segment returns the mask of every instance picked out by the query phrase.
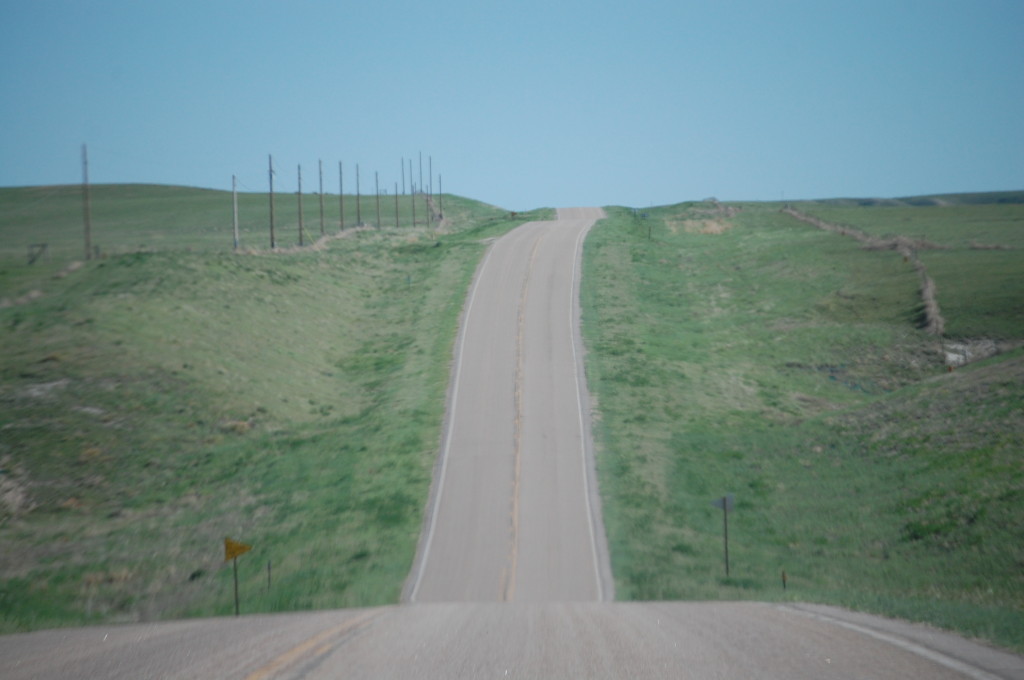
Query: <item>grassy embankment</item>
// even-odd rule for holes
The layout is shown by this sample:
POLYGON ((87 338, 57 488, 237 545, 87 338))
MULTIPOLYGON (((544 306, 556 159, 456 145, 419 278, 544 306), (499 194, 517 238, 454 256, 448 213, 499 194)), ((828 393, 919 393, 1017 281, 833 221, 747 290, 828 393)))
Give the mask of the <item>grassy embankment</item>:
POLYGON ((604 512, 620 599, 748 599, 828 602, 941 625, 1023 650, 1024 634, 1024 352, 1009 347, 1024 340, 1024 205, 887 206, 863 207, 802 203, 798 209, 872 233, 922 237, 946 248, 918 252, 936 283, 947 336, 939 339, 920 330, 920 280, 912 265, 894 251, 868 251, 853 239, 820 230, 779 213, 780 204, 746 204, 731 216, 725 207, 697 203, 650 209, 646 221, 614 208, 587 240, 583 288, 589 381, 599 406, 597 434, 604 512), (982 339, 1003 342, 1004 353, 948 372, 943 344, 982 339), (731 576, 723 575, 722 514, 711 501, 732 492, 737 504, 729 519, 731 576))
MULTIPOLYGON (((425 204, 417 204, 418 228, 405 211, 402 228, 349 230, 318 249, 269 251, 266 195, 240 194, 242 245, 262 251, 233 254, 230 193, 172 187, 102 186, 93 188, 93 241, 104 255, 69 273, 70 261, 82 258, 81 198, 77 187, 0 189, 0 632, 99 621, 123 621, 230 613, 233 609, 231 570, 223 562, 223 538, 228 535, 255 547, 239 559, 242 612, 371 605, 396 602, 415 550, 442 421, 451 349, 464 292, 485 245, 480 242, 538 214, 511 221, 498 209, 449 195, 444 201, 448 232, 424 227, 425 204), (33 265, 26 264, 28 244, 48 242, 48 253, 33 265)), ((288 247, 298 242, 296 196, 276 200, 278 245, 288 247)), ((305 197, 306 229, 319 236, 319 199, 305 197)), ((328 233, 338 232, 338 196, 328 197, 328 233)), ((364 196, 362 220, 375 220, 375 203, 364 196)), ((346 227, 355 224, 354 198, 346 197, 346 227)))

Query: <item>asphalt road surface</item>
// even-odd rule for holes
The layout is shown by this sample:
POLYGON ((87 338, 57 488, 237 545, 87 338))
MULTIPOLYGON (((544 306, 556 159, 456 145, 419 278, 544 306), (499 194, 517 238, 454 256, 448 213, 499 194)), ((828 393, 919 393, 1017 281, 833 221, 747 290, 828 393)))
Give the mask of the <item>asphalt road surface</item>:
POLYGON ((1024 658, 927 628, 823 606, 750 603, 615 603, 594 479, 587 404, 578 331, 577 281, 582 238, 602 213, 593 209, 559 210, 559 220, 526 224, 494 242, 478 272, 465 307, 457 348, 443 443, 416 561, 405 588, 403 605, 382 608, 95 627, 0 636, 0 679, 141 678, 295 679, 362 678, 642 678, 883 679, 1024 678, 1024 658))
POLYGON ((525 224, 494 243, 478 270, 465 307, 455 359, 444 438, 425 529, 415 565, 406 588, 406 600, 413 602, 556 602, 612 599, 612 584, 593 473, 587 393, 583 376, 581 343, 578 336, 578 278, 583 236, 604 213, 599 209, 559 209, 557 220, 525 224))
POLYGON ((198 620, 126 626, 107 626, 0 636, 0 678, 7 680, 61 680, 76 678, 123 680, 204 678, 230 680, 370 678, 657 678, 796 680, 927 680, 1024 678, 1024 659, 930 630, 828 608, 807 608, 750 603, 458 603, 407 604, 373 609, 198 620))

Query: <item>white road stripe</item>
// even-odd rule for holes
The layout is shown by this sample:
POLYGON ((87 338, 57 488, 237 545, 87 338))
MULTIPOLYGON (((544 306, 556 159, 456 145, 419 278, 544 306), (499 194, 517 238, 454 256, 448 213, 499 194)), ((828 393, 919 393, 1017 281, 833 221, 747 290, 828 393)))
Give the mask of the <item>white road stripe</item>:
POLYGON ((430 519, 424 545, 422 557, 417 567, 417 572, 412 590, 409 596, 409 602, 415 602, 429 559, 446 478, 448 461, 451 444, 451 434, 456 417, 463 357, 463 347, 466 331, 469 325, 468 321, 472 313, 479 285, 494 250, 493 243, 488 249, 484 260, 476 274, 467 304, 464 318, 460 322, 460 328, 455 356, 455 363, 450 411, 444 432, 444 444, 441 451, 440 470, 438 476, 438 484, 430 511, 430 519))

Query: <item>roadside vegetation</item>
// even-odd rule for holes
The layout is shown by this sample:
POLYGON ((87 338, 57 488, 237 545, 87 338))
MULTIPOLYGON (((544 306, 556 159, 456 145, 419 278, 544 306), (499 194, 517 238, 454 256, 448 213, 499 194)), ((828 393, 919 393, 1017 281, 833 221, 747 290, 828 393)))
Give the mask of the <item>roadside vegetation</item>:
MULTIPOLYGON (((270 252, 266 194, 239 194, 241 252, 232 252, 230 193, 131 184, 93 188, 93 240, 100 257, 83 262, 81 196, 78 186, 0 190, 0 632, 97 622, 231 614, 233 573, 222 557, 225 535, 254 546, 238 560, 242 613, 395 603, 414 556, 442 423, 451 349, 465 291, 487 240, 550 210, 516 215, 454 196, 444 196, 445 224, 425 226, 426 203, 417 203, 417 228, 405 197, 395 229, 393 202, 382 202, 382 228, 356 228, 355 198, 346 196, 346 229, 339 237, 338 196, 326 196, 326 239, 320 240, 318 196, 305 196, 305 244, 299 249, 295 194, 276 199, 278 251, 270 252)), ((619 599, 745 599, 825 602, 932 623, 1024 651, 1024 293, 1024 204, 1018 194, 794 203, 799 212, 879 238, 914 240, 913 258, 799 221, 772 204, 687 203, 637 212, 614 207, 587 239, 582 294, 589 385, 596 396, 599 476, 619 599), (926 330, 917 258, 933 280, 945 325, 941 336, 926 330), (729 492, 736 496, 729 518, 730 576, 724 576, 721 511, 711 503, 729 492)), ((376 203, 363 197, 362 222, 376 222, 376 203)))
MULTIPOLYGON (((171 187, 112 186, 93 189, 93 243, 100 246, 100 258, 83 263, 81 195, 77 186, 0 190, 0 571, 0 632, 104 621, 129 621, 233 613, 232 572, 222 559, 225 536, 254 546, 238 560, 242 612, 373 605, 396 602, 414 556, 442 423, 452 345, 465 292, 487 239, 550 212, 527 213, 513 220, 497 208, 452 196, 444 196, 445 224, 425 226, 426 208, 421 196, 415 230, 409 212, 402 228, 355 228, 355 199, 346 196, 347 230, 313 247, 298 248, 296 196, 277 197, 278 252, 269 251, 266 195, 240 194, 242 253, 232 253, 231 193, 171 187), (48 243, 47 251, 28 265, 29 244, 48 243)), ((317 196, 305 197, 306 232, 320 238, 317 196)), ((339 233, 337 196, 332 196, 326 232, 339 233)), ((364 196, 362 220, 375 219, 376 205, 364 196)))
POLYGON ((931 623, 1023 650, 1024 642, 1024 388, 1024 207, 1016 196, 994 195, 978 206, 979 197, 950 197, 925 205, 797 203, 797 210, 881 237, 902 235, 933 242, 941 247, 916 252, 935 281, 946 333, 938 337, 923 328, 920 278, 913 264, 895 250, 869 249, 855 239, 814 227, 780 212, 781 204, 688 203, 636 212, 614 207, 586 241, 582 293, 589 384, 599 408, 595 426, 604 514, 619 599, 743 599, 826 602, 931 623), (730 492, 736 497, 729 519, 730 576, 724 576, 722 511, 711 504, 730 492))

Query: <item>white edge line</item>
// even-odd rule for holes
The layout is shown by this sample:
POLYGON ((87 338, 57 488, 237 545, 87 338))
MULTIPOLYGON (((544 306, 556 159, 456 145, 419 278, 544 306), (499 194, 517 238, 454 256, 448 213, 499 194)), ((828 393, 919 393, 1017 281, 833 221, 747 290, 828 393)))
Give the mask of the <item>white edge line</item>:
POLYGON ((976 680, 1003 680, 1000 677, 952 657, 894 635, 885 633, 823 614, 809 611, 795 607, 782 606, 788 610, 794 611, 808 617, 842 627, 887 643, 905 650, 976 680))
POLYGON ((440 467, 436 491, 433 500, 427 534, 417 568, 416 577, 409 598, 410 603, 415 602, 429 558, 444 488, 451 441, 451 434, 456 416, 463 356, 463 346, 466 332, 480 282, 494 249, 492 243, 476 273, 460 326, 455 353, 455 367, 452 379, 452 386, 450 406, 443 432, 444 442, 441 451, 440 467))
MULTIPOLYGON (((581 245, 585 236, 597 221, 596 218, 589 227, 581 230, 577 238, 573 261, 570 295, 570 312, 569 316, 570 334, 576 386, 577 412, 581 447, 580 449, 590 542, 599 602, 605 600, 604 585, 600 568, 596 541, 587 456, 586 451, 586 433, 581 392, 582 388, 580 381, 580 366, 577 354, 577 325, 575 321, 577 310, 576 288, 578 264, 581 256, 581 245)), ((582 342, 581 332, 578 340, 582 342)))

